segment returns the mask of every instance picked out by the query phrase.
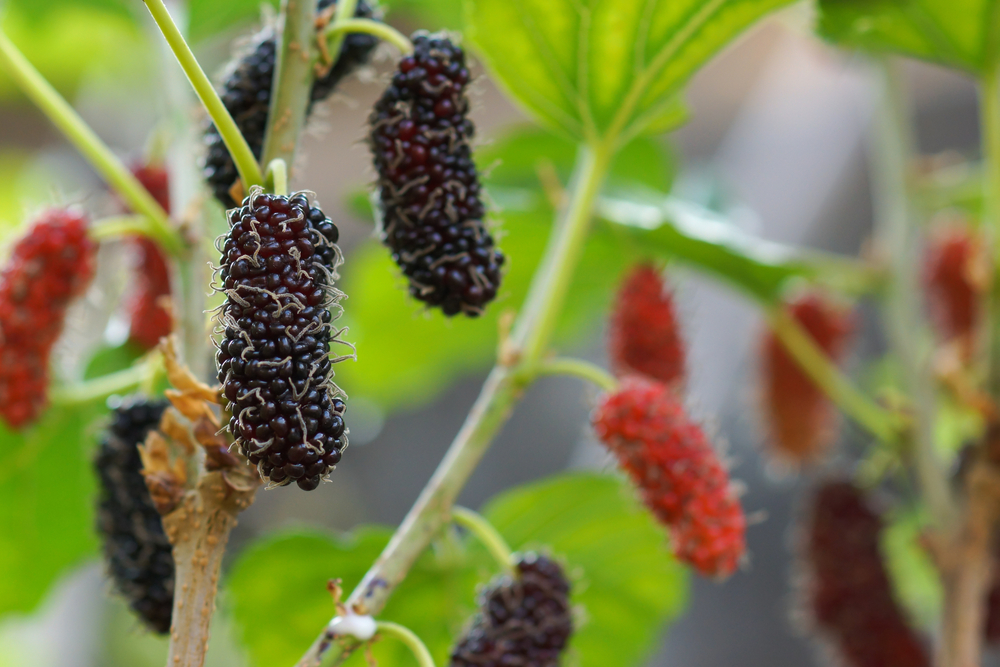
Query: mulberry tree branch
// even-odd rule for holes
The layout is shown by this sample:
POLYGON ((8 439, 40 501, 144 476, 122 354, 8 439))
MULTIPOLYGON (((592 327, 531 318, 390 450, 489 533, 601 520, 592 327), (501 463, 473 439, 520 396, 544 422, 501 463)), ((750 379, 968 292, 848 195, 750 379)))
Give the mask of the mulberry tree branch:
POLYGON ((254 483, 241 490, 231 488, 224 472, 211 472, 202 475, 196 488, 187 492, 176 509, 163 517, 164 528, 172 544, 175 564, 175 593, 167 667, 202 667, 209 642, 210 623, 214 610, 222 561, 229 535, 237 520, 237 515, 251 504, 259 485, 254 483))
MULTIPOLYGON (((449 521, 453 503, 527 387, 537 374, 534 370, 549 343, 558 315, 561 311, 588 232, 596 200, 607 173, 612 148, 602 145, 595 147, 582 147, 571 184, 569 203, 557 219, 552 236, 509 344, 514 354, 505 354, 489 375, 473 408, 444 458, 412 508, 382 553, 347 600, 347 607, 356 614, 377 615, 418 558, 449 521)), ((326 661, 333 665, 342 664, 361 643, 325 629, 298 662, 296 667, 318 667, 326 661)))
POLYGON ((316 44, 316 0, 282 0, 281 12, 282 20, 282 31, 278 39, 274 77, 261 163, 266 165, 279 158, 283 159, 288 166, 294 166, 294 158, 300 136, 306 122, 311 90, 315 76, 314 66, 318 58, 318 48, 316 44))

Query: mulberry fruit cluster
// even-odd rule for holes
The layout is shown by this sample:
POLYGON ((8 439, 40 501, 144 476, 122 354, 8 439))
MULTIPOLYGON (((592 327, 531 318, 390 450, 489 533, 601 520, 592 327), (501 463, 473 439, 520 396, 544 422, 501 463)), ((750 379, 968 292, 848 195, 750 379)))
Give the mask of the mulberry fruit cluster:
POLYGON ((114 410, 111 423, 102 440, 95 464, 100 484, 98 514, 98 529, 104 541, 104 552, 109 572, 118 591, 152 630, 159 633, 167 633, 171 623, 175 567, 170 544, 141 472, 142 464, 138 448, 150 431, 157 428, 167 402, 134 400, 114 410))
POLYGON ((894 599, 891 585, 880 554, 878 543, 883 521, 868 505, 860 490, 849 483, 835 481, 824 484, 816 493, 804 538, 803 553, 806 576, 800 593, 804 595, 804 605, 813 625, 826 639, 845 664, 851 667, 923 667, 931 664, 924 645, 907 624, 903 613, 894 599))
POLYGON ((690 419, 676 394, 668 386, 638 377, 623 378, 619 390, 603 396, 591 419, 596 435, 616 456, 620 465, 640 490, 643 501, 658 520, 669 528, 675 555, 705 576, 727 576, 737 569, 745 550, 745 517, 726 470, 701 426, 690 419))
POLYGON ((467 117, 469 105, 465 90, 470 78, 463 50, 444 37, 416 34, 413 39, 415 53, 402 59, 389 87, 375 105, 370 117, 370 145, 379 179, 382 220, 382 238, 409 281, 411 295, 451 316, 461 313, 477 317, 495 297, 500 284, 504 257, 495 247, 494 240, 483 222, 484 210, 478 177, 469 144, 475 128, 467 117))
POLYGON ((610 322, 609 341, 609 356, 616 375, 639 374, 675 387, 683 385, 685 377, 685 364, 686 352, 674 306, 673 296, 664 284, 660 272, 652 265, 644 264, 633 269, 619 290, 610 322))
POLYGON ((288 197, 254 193, 229 214, 231 228, 222 248, 221 278, 226 298, 220 321, 224 336, 217 353, 218 375, 231 414, 230 429, 241 452, 257 467, 262 478, 277 487, 295 482, 303 490, 313 490, 340 460, 348 441, 343 417, 346 407, 332 381, 331 344, 339 333, 330 325, 340 296, 333 285, 340 258, 337 227, 301 194, 288 197))
POLYGON ((570 585, 558 563, 542 555, 528 554, 519 559, 516 565, 517 578, 506 576, 497 581, 482 594, 480 611, 469 630, 452 651, 449 667, 556 667, 574 628, 569 600, 570 585))
POLYGON ((0 414, 10 427, 20 428, 34 421, 45 406, 50 352, 62 331, 68 306, 73 299, 83 294, 93 277, 96 247, 87 234, 87 220, 82 213, 64 209, 49 209, 42 213, 24 236, 16 243, 0 277, 0 414))
MULTIPOLYGON (((276 62, 276 39, 273 29, 267 28, 258 34, 246 55, 237 60, 224 82, 221 98, 256 157, 260 160, 268 121, 273 75, 276 62)), ((328 72, 314 81, 311 91, 310 111, 313 104, 327 98, 344 78, 368 61, 377 44, 377 38, 361 33, 349 33, 345 38, 338 59, 328 72)), ((215 125, 211 124, 205 134, 204 141, 207 147, 204 176, 215 197, 228 209, 237 205, 229 193, 238 178, 237 169, 215 125)), ((355 14, 356 18, 377 19, 376 12, 365 0, 359 0, 355 14)), ((320 0, 317 11, 322 11, 335 4, 335 0, 320 0)))
MULTIPOLYGON (((770 443, 777 454, 788 462, 805 463, 820 456, 836 435, 835 414, 823 391, 813 383, 773 332, 767 332, 762 347, 762 402, 770 443)), ((832 303, 817 293, 808 291, 785 305, 787 312, 799 323, 831 360, 836 362, 843 356, 854 325, 851 313, 832 303)))
MULTIPOLYGON (((135 265, 134 282, 126 305, 130 323, 129 339, 142 350, 148 350, 156 346, 161 338, 169 335, 172 329, 172 320, 170 310, 164 306, 163 299, 170 296, 170 274, 166 258, 158 245, 148 237, 136 237, 132 242, 135 249, 135 265)), ((170 198, 168 173, 162 166, 144 166, 133 170, 134 174, 165 211, 170 212, 170 198)))
POLYGON ((966 228, 953 228, 938 232, 932 236, 925 252, 924 265, 924 281, 931 321, 940 337, 946 340, 958 339, 967 341, 971 353, 971 340, 979 313, 979 299, 984 288, 984 279, 976 273, 984 273, 981 244, 974 232, 966 228))

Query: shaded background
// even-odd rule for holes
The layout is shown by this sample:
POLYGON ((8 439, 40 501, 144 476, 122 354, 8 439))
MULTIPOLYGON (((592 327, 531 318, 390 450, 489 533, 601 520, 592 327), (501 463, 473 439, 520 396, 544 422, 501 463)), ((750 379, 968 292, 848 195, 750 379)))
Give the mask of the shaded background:
MULTIPOLYGON (((721 196, 731 203, 737 224, 764 238, 852 254, 860 252, 872 223, 864 147, 874 89, 864 63, 829 49, 808 34, 808 17, 797 7, 765 22, 698 74, 688 91, 693 119, 669 138, 680 158, 679 193, 703 202, 721 196)), ((750 566, 721 585, 692 577, 691 604, 649 664, 675 667, 817 665, 818 653, 793 630, 790 605, 791 528, 799 493, 810 481, 772 468, 761 454, 760 428, 755 416, 754 355, 760 322, 752 306, 725 288, 686 271, 674 271, 689 345, 690 401, 695 412, 712 422, 734 463, 734 476, 746 484, 745 508, 761 519, 749 532, 750 566)), ((233 535, 234 549, 264 531, 301 521, 345 530, 359 523, 398 524, 437 464, 475 398, 483 375, 464 377, 420 409, 384 414, 373 404, 355 407, 351 449, 331 483, 311 493, 262 492, 233 535)), ((571 467, 611 468, 609 460, 588 434, 586 417, 594 394, 573 379, 543 379, 529 392, 464 491, 460 502, 473 507, 505 488, 571 467)), ((87 667, 146 664, 137 648, 102 649, 106 637, 128 646, 118 635, 142 634, 104 594, 107 588, 96 564, 70 575, 36 615, 0 624, 0 648, 10 651, 0 665, 87 667)), ((372 235, 371 223, 350 214, 346 199, 371 180, 366 149, 360 144, 367 112, 380 90, 371 81, 388 67, 384 59, 363 77, 352 78, 314 121, 298 171, 323 176, 308 183, 341 228, 349 275, 351 249, 372 235)), ((0 182, 0 217, 16 224, 22 211, 50 199, 79 200, 101 187, 94 175, 39 114, 8 91, 0 104, 0 182)), ((140 155, 162 98, 141 77, 142 63, 118 63, 119 70, 82 73, 75 100, 84 117, 123 154, 140 155)), ((975 90, 969 80, 930 66, 907 65, 923 152, 952 150, 974 157, 978 143, 975 90)), ((480 81, 473 116, 483 143, 524 117, 486 81, 480 81)), ((208 70, 220 71, 237 31, 200 45, 208 70)), ((224 627, 213 637, 212 664, 238 665, 224 627)), ((580 352, 602 362, 603 331, 595 330, 580 352)), ((864 436, 847 425, 843 439, 860 445, 864 436)), ((876 331, 858 349, 878 347, 876 331)), ((186 85, 179 81, 157 82, 170 91, 186 85)))

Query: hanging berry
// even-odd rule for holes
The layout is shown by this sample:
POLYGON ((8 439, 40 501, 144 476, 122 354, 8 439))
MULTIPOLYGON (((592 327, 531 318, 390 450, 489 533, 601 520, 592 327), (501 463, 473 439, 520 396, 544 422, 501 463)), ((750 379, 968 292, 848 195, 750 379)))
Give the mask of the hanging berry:
MULTIPOLYGON (((765 420, 769 433, 768 441, 777 455, 791 463, 806 463, 819 457, 836 437, 836 416, 825 394, 806 374, 773 332, 768 331, 762 346, 762 401, 765 420)), ((786 311, 799 323, 831 360, 838 362, 843 355, 854 326, 852 313, 815 292, 807 292, 785 304, 786 311)))
POLYGON ((939 231, 931 236, 924 256, 924 281, 931 321, 940 337, 945 340, 957 340, 961 342, 966 354, 971 354, 975 326, 979 316, 979 300, 988 283, 987 271, 981 242, 973 230, 962 227, 954 227, 939 231))
POLYGON ((619 290, 610 322, 609 341, 609 356, 616 375, 640 374, 674 387, 682 386, 685 379, 685 360, 686 352, 674 306, 673 296, 663 282, 660 272, 653 265, 641 264, 632 270, 619 290))
MULTIPOLYGON (((162 338, 170 334, 173 324, 170 311, 164 304, 164 300, 170 296, 170 275, 166 257, 156 242, 146 237, 137 237, 131 242, 134 248, 135 266, 134 278, 126 307, 130 322, 129 340, 143 351, 154 348, 162 338)), ((170 212, 170 198, 168 172, 161 166, 147 165, 133 169, 133 173, 165 211, 170 212)))
POLYGON ((891 585, 880 554, 879 539, 882 528, 882 520, 868 505, 861 491, 848 482, 833 481, 823 484, 813 497, 802 549, 806 576, 799 591, 809 621, 849 667, 921 667, 930 665, 930 660, 922 643, 907 624, 903 613, 894 599, 891 585))
POLYGON ((276 487, 296 482, 303 490, 314 490, 336 465, 348 443, 343 416, 346 407, 332 381, 331 342, 338 341, 340 330, 333 329, 331 308, 337 308, 341 294, 332 286, 340 260, 337 227, 301 193, 289 197, 254 193, 229 214, 231 228, 222 248, 221 278, 227 298, 222 310, 221 325, 224 336, 217 353, 218 375, 231 415, 229 427, 241 452, 257 467, 263 479, 276 487))
MULTIPOLYGON (((223 84, 222 101, 234 119, 256 158, 261 158, 267 125, 276 57, 276 39, 273 28, 268 27, 256 35, 247 53, 235 61, 223 84)), ((347 33, 338 59, 328 72, 314 81, 311 91, 309 112, 313 105, 328 98, 343 79, 368 61, 377 44, 377 38, 361 33, 347 33)), ((204 138, 207 149, 204 171, 204 176, 215 197, 228 209, 237 205, 229 193, 239 176, 234 163, 215 125, 210 123, 204 138)), ((377 12, 364 0, 359 0, 355 14, 355 18, 378 19, 377 12)), ((336 0, 320 0, 316 10, 322 11, 334 5, 336 0)))
POLYGON ((471 626, 452 651, 449 667, 502 667, 520 665, 535 667, 556 667, 560 662, 560 657, 573 631, 573 622, 569 601, 570 585, 559 564, 544 556, 530 553, 519 558, 516 564, 516 578, 504 575, 481 594, 480 609, 471 626))
POLYGON ((474 130, 468 115, 469 104, 465 91, 470 78, 463 51, 446 37, 417 34, 413 36, 414 53, 402 59, 390 85, 375 105, 369 120, 371 128, 369 142, 378 176, 381 202, 381 237, 410 283, 410 294, 451 316, 461 313, 477 317, 495 297, 500 284, 504 256, 495 248, 494 241, 483 222, 485 212, 481 199, 481 190, 469 143, 474 130))
POLYGON ((690 419, 676 394, 666 385, 635 376, 623 379, 618 390, 603 397, 591 418, 596 435, 616 456, 620 465, 640 490, 643 501, 658 520, 670 529, 675 555, 704 575, 723 577, 735 572, 744 554, 746 521, 726 470, 701 427, 690 419))
POLYGON ((169 631, 172 611, 175 570, 171 546, 142 474, 142 463, 138 448, 145 440, 149 432, 157 427, 167 404, 162 401, 133 400, 114 410, 110 426, 103 436, 95 463, 99 481, 98 530, 104 542, 104 552, 108 570, 118 591, 151 629, 163 635, 169 631))
POLYGON ((79 211, 52 208, 41 213, 26 234, 16 242, 0 277, 0 414, 10 427, 20 428, 34 421, 45 406, 51 349, 61 334, 68 306, 73 299, 83 294, 93 277, 96 246, 87 235, 87 218, 79 211))

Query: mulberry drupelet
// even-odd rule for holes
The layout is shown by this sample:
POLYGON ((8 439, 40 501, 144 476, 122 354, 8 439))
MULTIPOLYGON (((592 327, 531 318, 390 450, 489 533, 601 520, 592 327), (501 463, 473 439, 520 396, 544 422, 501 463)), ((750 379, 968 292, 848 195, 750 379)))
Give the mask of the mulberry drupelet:
POLYGON ((333 328, 331 308, 338 308, 341 295, 333 286, 340 257, 337 227, 301 193, 288 197, 254 192, 229 214, 231 229, 224 242, 220 275, 227 298, 222 310, 221 324, 224 335, 217 354, 219 377, 232 416, 229 425, 240 451, 257 467, 263 479, 276 487, 296 482, 303 490, 313 490, 337 464, 348 441, 343 415, 346 408, 332 379, 331 342, 338 342, 340 331, 333 328))
POLYGON ((556 667, 573 631, 573 622, 569 600, 570 585, 558 563, 544 556, 530 553, 519 559, 516 565, 517 578, 503 577, 482 593, 480 611, 469 630, 452 651, 450 667, 506 667, 511 666, 556 667))
POLYGON ((505 257, 495 248, 494 240, 482 221, 485 213, 477 173, 469 144, 475 128, 467 117, 469 104, 465 91, 470 79, 463 50, 444 37, 418 34, 413 37, 414 53, 402 59, 391 83, 370 114, 370 145, 379 179, 382 219, 382 239, 409 280, 411 295, 452 316, 461 312, 476 317, 496 297, 505 257))
MULTIPOLYGON (((256 157, 260 160, 268 120, 274 70, 276 62, 276 41, 274 30, 268 26, 258 34, 246 54, 236 62, 223 84, 222 101, 232 116, 256 157)), ((360 66, 366 63, 377 45, 377 38, 361 33, 349 33, 345 38, 338 59, 326 74, 314 81, 311 91, 310 112, 313 104, 327 98, 341 81, 360 66)), ((238 178, 236 167, 215 125, 210 123, 204 138, 207 149, 204 171, 205 179, 217 199, 228 209, 237 205, 229 191, 238 178)), ((358 2, 355 18, 378 19, 378 12, 364 0, 358 2)), ((334 5, 334 0, 321 0, 316 9, 322 11, 334 5)))
POLYGON ((138 448, 152 429, 156 428, 167 405, 165 401, 134 400, 113 411, 111 424, 102 440, 95 464, 100 483, 100 497, 98 511, 98 529, 104 539, 104 550, 109 572, 118 590, 153 631, 163 634, 169 631, 172 613, 175 567, 170 544, 141 472, 143 466, 138 448))

